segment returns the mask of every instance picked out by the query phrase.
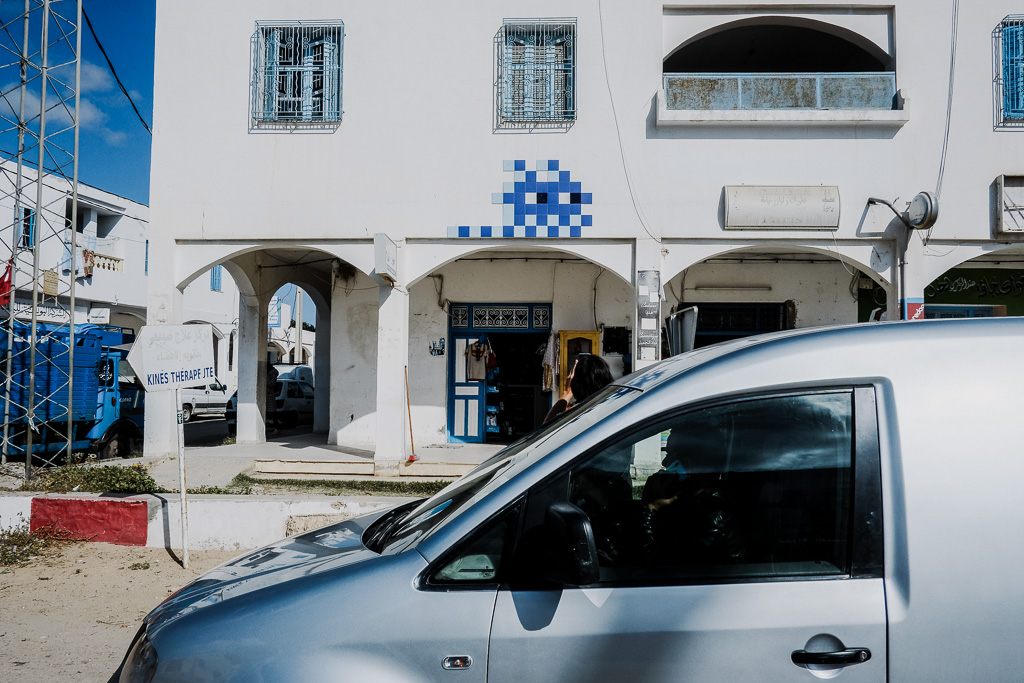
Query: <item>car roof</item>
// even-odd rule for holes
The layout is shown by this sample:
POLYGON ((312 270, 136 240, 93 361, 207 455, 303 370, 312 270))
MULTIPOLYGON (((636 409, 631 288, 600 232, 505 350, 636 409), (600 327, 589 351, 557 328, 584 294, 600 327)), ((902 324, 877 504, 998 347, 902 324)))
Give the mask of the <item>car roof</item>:
POLYGON ((947 319, 866 323, 783 331, 748 337, 716 344, 672 357, 642 371, 617 380, 616 384, 646 391, 668 384, 683 374, 734 365, 738 368, 769 365, 775 362, 792 367, 811 360, 808 354, 815 353, 817 362, 821 362, 821 352, 825 352, 830 374, 834 376, 863 374, 884 375, 895 365, 927 361, 929 355, 966 342, 995 350, 999 339, 1012 338, 1024 341, 1024 318, 1002 317, 996 318, 947 319))

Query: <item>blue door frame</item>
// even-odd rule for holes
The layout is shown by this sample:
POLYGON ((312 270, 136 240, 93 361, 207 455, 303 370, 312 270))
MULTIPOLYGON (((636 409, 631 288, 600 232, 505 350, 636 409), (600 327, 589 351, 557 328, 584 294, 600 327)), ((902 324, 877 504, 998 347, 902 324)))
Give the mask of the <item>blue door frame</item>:
POLYGON ((467 361, 466 352, 472 342, 486 340, 488 332, 537 332, 550 333, 551 303, 494 304, 490 303, 452 303, 449 310, 449 336, 451 340, 448 364, 448 441, 460 443, 484 443, 486 436, 485 417, 487 409, 487 381, 470 381, 466 374, 467 361))

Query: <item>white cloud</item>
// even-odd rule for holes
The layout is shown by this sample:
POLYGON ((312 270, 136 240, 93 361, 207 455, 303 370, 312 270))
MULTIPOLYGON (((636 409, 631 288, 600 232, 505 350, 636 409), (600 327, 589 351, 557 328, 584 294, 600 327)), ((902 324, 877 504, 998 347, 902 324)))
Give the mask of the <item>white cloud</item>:
POLYGON ((91 92, 103 92, 111 90, 115 88, 115 82, 108 69, 83 60, 81 66, 80 85, 80 89, 83 94, 91 92))
MULTIPOLYGON (((80 101, 80 123, 82 131, 97 135, 111 146, 119 146, 128 138, 127 133, 110 128, 107 124, 111 118, 106 112, 84 96, 80 101)), ((20 107, 21 90, 16 84, 3 85, 2 92, 9 92, 6 99, 0 98, 0 116, 11 121, 16 120, 20 107)), ((52 102, 48 101, 48 130, 70 125, 71 119, 67 111, 62 107, 52 107, 52 102)), ((38 116, 40 103, 38 94, 28 89, 25 93, 25 117, 31 119, 38 116)))

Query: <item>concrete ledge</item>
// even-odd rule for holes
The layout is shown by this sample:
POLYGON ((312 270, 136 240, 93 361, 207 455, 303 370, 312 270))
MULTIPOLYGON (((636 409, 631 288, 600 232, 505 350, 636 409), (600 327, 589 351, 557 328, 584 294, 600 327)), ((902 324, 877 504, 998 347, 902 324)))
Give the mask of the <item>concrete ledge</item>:
POLYGON ((424 477, 447 478, 457 478, 462 476, 472 470, 477 465, 462 463, 444 463, 424 462, 420 461, 403 465, 399 470, 399 475, 403 477, 424 477))
POLYGON ((367 462, 307 461, 299 460, 254 460, 253 469, 256 474, 298 474, 307 475, 311 474, 372 476, 374 472, 374 465, 373 461, 367 462))
MULTIPOLYGON (((194 495, 188 497, 188 549, 246 550, 263 546, 291 535, 395 505, 409 499, 386 497, 357 497, 342 499, 325 496, 309 497, 194 495)), ((157 495, 114 497, 97 494, 56 495, 4 494, 0 496, 0 529, 14 528, 27 521, 33 530, 54 522, 89 540, 122 544, 181 549, 180 497, 173 495, 157 495)))
MULTIPOLYGON (((261 460, 254 460, 253 472, 258 475, 288 475, 361 476, 371 476, 380 475, 379 467, 380 461, 361 462, 261 460)), ((476 465, 472 463, 446 463, 417 461, 410 463, 398 461, 387 461, 390 466, 388 470, 393 476, 408 477, 457 478, 472 470, 476 465)))

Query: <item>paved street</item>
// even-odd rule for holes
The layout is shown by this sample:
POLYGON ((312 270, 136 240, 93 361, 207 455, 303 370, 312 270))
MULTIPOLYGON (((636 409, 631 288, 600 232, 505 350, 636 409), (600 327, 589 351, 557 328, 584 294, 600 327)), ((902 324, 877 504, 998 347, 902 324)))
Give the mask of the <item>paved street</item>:
POLYGON ((186 447, 216 446, 221 445, 228 436, 226 420, 221 416, 204 416, 200 415, 194 417, 184 425, 184 441, 186 447))

